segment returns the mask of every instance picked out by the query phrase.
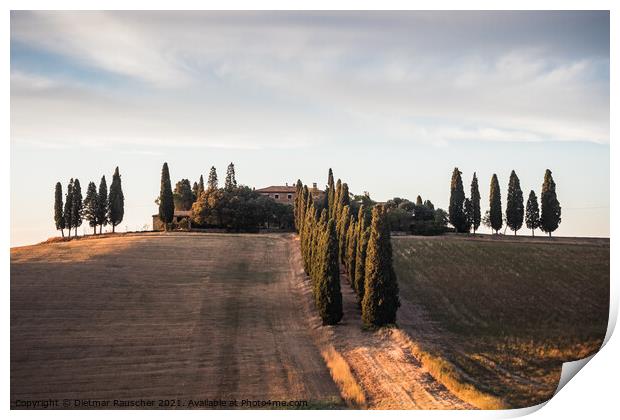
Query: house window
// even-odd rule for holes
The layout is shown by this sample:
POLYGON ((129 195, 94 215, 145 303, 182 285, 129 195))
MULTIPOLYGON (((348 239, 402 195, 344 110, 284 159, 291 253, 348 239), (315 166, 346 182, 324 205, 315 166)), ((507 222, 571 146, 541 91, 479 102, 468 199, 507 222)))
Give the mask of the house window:
POLYGON ((292 196, 292 194, 288 194, 287 197, 288 200, 291 200, 292 196))
POLYGON ((279 199, 279 194, 275 194, 275 199, 279 199))

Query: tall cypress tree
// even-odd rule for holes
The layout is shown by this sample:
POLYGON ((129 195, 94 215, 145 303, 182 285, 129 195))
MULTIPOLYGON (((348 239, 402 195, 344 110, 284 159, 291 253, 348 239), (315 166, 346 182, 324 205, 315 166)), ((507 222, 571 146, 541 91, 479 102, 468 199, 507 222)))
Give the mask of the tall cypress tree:
POLYGON ((232 162, 228 165, 227 170, 227 172, 225 180, 225 185, 224 187, 226 191, 233 191, 236 187, 237 189, 237 183, 235 173, 235 168, 233 163, 232 162))
POLYGON ((334 220, 330 219, 327 224, 326 230, 322 237, 318 248, 319 260, 317 276, 316 299, 316 305, 324 325, 332 325, 336 324, 341 320, 343 315, 342 304, 342 296, 340 288, 338 253, 338 243, 334 220))
POLYGON ((340 199, 342 187, 342 183, 340 179, 338 179, 336 183, 334 194, 334 200, 332 204, 333 208, 332 209, 332 214, 334 214, 330 217, 335 220, 336 226, 338 226, 341 213, 342 209, 339 206, 340 199))
POLYGON ((164 229, 168 231, 168 225, 173 222, 174 212, 174 201, 170 178, 169 169, 166 161, 162 168, 160 185, 159 208, 159 216, 164 225, 164 229))
POLYGON ((108 198, 108 220, 112 227, 112 232, 115 232, 115 226, 119 225, 122 221, 124 216, 124 195, 122 190, 121 179, 118 166, 117 166, 113 175, 108 198))
POLYGON ((203 177, 203 176, 201 173, 199 180, 198 187, 199 195, 203 192, 205 191, 205 185, 203 177))
POLYGON ((364 325, 369 327, 386 325, 395 323, 397 310, 400 305, 398 284, 392 263, 392 248, 390 240, 390 232, 385 209, 383 205, 378 205, 373 208, 369 240, 367 248, 365 274, 365 290, 362 302, 362 318, 364 325))
POLYGON ((520 185, 519 179, 514 170, 512 170, 509 181, 506 209, 506 222, 509 228, 514 231, 516 237, 517 231, 523 226, 524 212, 523 194, 520 185))
POLYGON ((64 220, 63 212, 62 189, 61 183, 57 182, 55 186, 54 216, 55 226, 57 230, 61 230, 61 234, 64 239, 65 218, 64 220))
POLYGON ((108 224, 108 194, 107 183, 105 177, 106 176, 102 176, 99 186, 97 197, 97 221, 99 225, 99 233, 102 234, 102 227, 108 224))
POLYGON ((358 304, 360 304, 363 297, 365 265, 366 249, 368 238, 366 224, 365 207, 362 203, 358 211, 357 236, 356 244, 357 243, 355 267, 356 267, 355 275, 352 281, 352 287, 356 292, 358 299, 358 304))
POLYGON ((72 177, 68 184, 67 188, 67 192, 65 197, 64 210, 63 214, 65 226, 68 230, 68 238, 71 239, 71 232, 73 220, 72 216, 73 194, 73 184, 74 182, 72 177))
POLYGON ((340 260, 344 264, 346 245, 346 233, 348 229, 349 224, 351 215, 350 212, 350 208, 347 204, 346 206, 342 208, 336 227, 337 231, 337 235, 339 247, 339 254, 340 260))
POLYGON ((481 223, 481 212, 480 205, 481 197, 479 191, 478 181, 475 171, 473 177, 471 184, 470 195, 471 199, 472 213, 471 217, 472 227, 475 234, 481 223))
POLYGON ((301 180, 298 179, 296 183, 296 190, 294 204, 294 223, 295 229, 298 233, 300 230, 300 225, 301 201, 303 198, 302 193, 303 195, 303 186, 301 180))
POLYGON ((416 204, 417 206, 421 206, 423 205, 423 201, 420 195, 418 195, 416 199, 416 204))
POLYGON ((207 188, 210 190, 216 190, 218 187, 218 179, 216 169, 214 166, 211 166, 209 174, 207 184, 207 188))
POLYGON ((561 207, 556 194, 556 186, 552 176, 552 173, 548 168, 545 173, 544 180, 542 187, 541 198, 541 209, 540 226, 541 230, 548 233, 550 238, 552 233, 556 230, 561 222, 561 207))
POLYGON ((72 222, 70 223, 75 230, 75 234, 74 236, 78 237, 77 229, 82 223, 82 213, 83 209, 82 194, 79 179, 75 178, 73 185, 72 194, 71 217, 72 222))
POLYGON ((449 222, 453 225, 457 232, 466 232, 466 220, 463 208, 465 197, 461 176, 461 172, 456 168, 454 168, 451 181, 451 191, 449 207, 449 222))
POLYGON ((349 231, 348 233, 346 257, 349 283, 353 287, 355 279, 356 263, 357 244, 358 236, 358 225, 360 222, 356 222, 352 219, 349 225, 349 231))
POLYGON ((93 235, 97 234, 96 229, 98 224, 97 215, 98 207, 98 203, 97 188, 94 182, 90 181, 88 185, 87 190, 86 197, 84 198, 83 207, 84 208, 83 212, 84 218, 88 221, 89 225, 93 228, 93 235))
POLYGON ((536 229, 540 226, 540 218, 538 202, 535 192, 531 189, 528 199, 526 209, 526 214, 525 219, 527 228, 531 229, 533 237, 536 229))
POLYGON ((193 200, 194 202, 199 198, 200 194, 200 189, 198 184, 195 180, 192 186, 192 190, 193 200))
POLYGON ((501 196, 499 184, 496 174, 493 174, 491 179, 490 190, 489 203, 490 207, 489 214, 491 226, 493 230, 497 233, 501 228, 503 224, 501 204, 501 196))
POLYGON ((326 193, 327 199, 327 206, 330 218, 334 218, 335 201, 336 197, 335 196, 335 189, 333 173, 331 168, 329 168, 328 177, 327 189, 326 193))

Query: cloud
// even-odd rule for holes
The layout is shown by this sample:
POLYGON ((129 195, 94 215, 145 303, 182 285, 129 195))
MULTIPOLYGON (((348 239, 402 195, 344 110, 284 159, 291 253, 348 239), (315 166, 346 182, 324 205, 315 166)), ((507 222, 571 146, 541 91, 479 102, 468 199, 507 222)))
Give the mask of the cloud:
POLYGON ((76 142, 97 147, 108 142, 155 146, 186 145, 194 147, 260 148, 307 147, 337 142, 376 141, 419 141, 440 144, 468 140, 503 141, 574 141, 609 143, 609 19, 604 13, 512 12, 415 13, 159 12, 12 12, 11 28, 12 48, 38 50, 57 57, 55 65, 73 72, 54 71, 30 63, 12 62, 12 141, 76 142), (123 82, 112 81, 98 87, 79 76, 89 68, 119 76, 123 82))

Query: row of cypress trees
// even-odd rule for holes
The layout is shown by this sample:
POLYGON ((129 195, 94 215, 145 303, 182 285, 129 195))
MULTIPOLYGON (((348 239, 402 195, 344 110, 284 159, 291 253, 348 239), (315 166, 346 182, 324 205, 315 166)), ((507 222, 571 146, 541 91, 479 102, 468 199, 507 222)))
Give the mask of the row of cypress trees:
POLYGON ((54 217, 56 229, 61 231, 62 238, 64 235, 64 229, 68 229, 68 238, 71 238, 71 230, 75 228, 75 236, 77 236, 77 228, 82 225, 83 219, 87 220, 89 224, 93 229, 93 234, 97 234, 97 226, 99 226, 99 231, 101 235, 103 226, 110 224, 114 233, 116 226, 122 222, 124 215, 124 199, 119 168, 115 168, 109 193, 105 176, 102 176, 98 190, 94 182, 89 182, 85 198, 82 200, 82 193, 79 179, 70 178, 63 205, 62 186, 58 181, 55 186, 54 217))
MULTIPOLYGON (((537 228, 551 235, 558 227, 561 222, 561 207, 555 189, 555 184, 551 171, 546 169, 541 194, 541 205, 539 209, 538 199, 534 191, 530 191, 526 206, 524 200, 519 178, 513 169, 510 175, 507 195, 505 219, 506 224, 516 235, 518 230, 522 228, 524 221, 528 229, 532 229, 532 237, 537 228)), ((471 198, 465 198, 460 171, 456 167, 452 173, 449 215, 450 222, 458 232, 468 232, 473 228, 474 234, 481 223, 480 206, 480 196, 476 174, 474 173, 471 185, 471 198)), ((489 209, 483 220, 496 234, 502 227, 504 220, 502 212, 501 192, 497 175, 493 174, 491 178, 489 200, 489 209)))
POLYGON ((322 198, 315 198, 306 185, 302 185, 301 180, 297 181, 294 215, 296 228, 299 233, 304 269, 313 282, 313 289, 316 305, 324 324, 336 324, 342 317, 342 296, 340 288, 340 264, 342 264, 351 285, 355 292, 362 309, 362 319, 365 326, 376 327, 396 323, 396 311, 400 305, 397 280, 392 264, 392 252, 389 227, 384 206, 378 205, 373 207, 369 224, 366 209, 361 204, 356 215, 351 211, 350 195, 347 184, 338 180, 335 184, 332 170, 330 168, 326 191, 322 198))

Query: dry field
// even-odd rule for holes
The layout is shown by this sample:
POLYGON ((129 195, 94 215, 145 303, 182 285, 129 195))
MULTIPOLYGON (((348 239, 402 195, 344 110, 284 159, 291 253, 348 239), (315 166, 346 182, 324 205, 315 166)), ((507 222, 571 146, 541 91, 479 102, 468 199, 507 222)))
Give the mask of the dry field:
POLYGON ((416 353, 438 377, 459 395, 469 395, 468 401, 487 407, 501 406, 514 407, 530 406, 549 399, 556 389, 563 362, 586 357, 599 349, 606 331, 609 300, 609 239, 504 238, 445 236, 441 237, 398 237, 393 239, 394 259, 403 301, 398 320, 400 327, 411 339, 416 353))
POLYGON ((398 237, 393 240, 395 268, 400 282, 402 306, 397 317, 400 329, 363 330, 354 294, 343 275, 344 318, 337 326, 322 326, 313 306, 310 281, 302 270, 298 240, 291 234, 202 234, 173 233, 128 235, 15 248, 11 250, 11 399, 119 399, 188 400, 192 399, 309 400, 308 408, 451 409, 518 407, 531 405, 549 398, 557 386, 562 362, 584 357, 597 350, 605 333, 609 293, 609 240, 492 239, 464 237, 398 237))
POLYGON ((343 407, 339 391, 309 331, 308 321, 298 309, 301 295, 287 257, 292 240, 290 235, 149 234, 64 242, 11 249, 11 403, 18 399, 187 399, 309 400, 309 407, 343 407))

